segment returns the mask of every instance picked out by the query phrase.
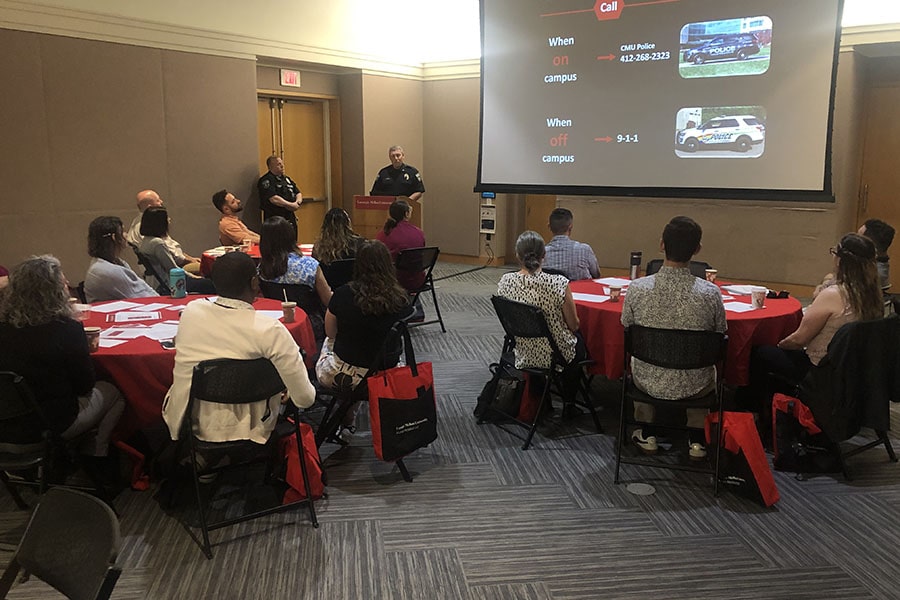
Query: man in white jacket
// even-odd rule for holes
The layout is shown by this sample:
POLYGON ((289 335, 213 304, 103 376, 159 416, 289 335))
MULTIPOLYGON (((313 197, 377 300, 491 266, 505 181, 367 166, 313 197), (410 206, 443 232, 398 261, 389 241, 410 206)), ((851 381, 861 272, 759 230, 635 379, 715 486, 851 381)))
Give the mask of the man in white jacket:
MULTIPOLYGON (((163 406, 162 413, 173 440, 178 439, 189 398, 193 368, 202 361, 221 358, 236 359, 268 358, 274 365, 286 387, 290 400, 299 408, 311 407, 315 399, 315 390, 309 379, 296 342, 281 322, 256 312, 252 305, 259 291, 255 264, 248 255, 238 252, 225 254, 215 262, 211 276, 219 295, 215 302, 202 299, 189 303, 182 313, 175 342, 176 348, 174 379, 163 406)), ((282 394, 277 394, 268 400, 248 405, 224 405, 200 401, 195 407, 196 426, 195 433, 199 439, 211 442, 247 440, 262 444, 266 443, 276 423, 282 394)))

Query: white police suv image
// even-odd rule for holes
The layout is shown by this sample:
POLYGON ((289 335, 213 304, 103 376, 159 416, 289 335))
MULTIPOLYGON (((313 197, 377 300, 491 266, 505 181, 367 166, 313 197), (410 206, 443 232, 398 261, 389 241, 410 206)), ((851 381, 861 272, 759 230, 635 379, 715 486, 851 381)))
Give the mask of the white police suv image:
POLYGON ((698 127, 692 127, 677 131, 676 136, 676 147, 680 150, 691 152, 707 149, 712 150, 732 149, 739 152, 747 152, 755 145, 762 143, 765 138, 765 125, 758 117, 751 115, 719 116, 707 121, 698 127))

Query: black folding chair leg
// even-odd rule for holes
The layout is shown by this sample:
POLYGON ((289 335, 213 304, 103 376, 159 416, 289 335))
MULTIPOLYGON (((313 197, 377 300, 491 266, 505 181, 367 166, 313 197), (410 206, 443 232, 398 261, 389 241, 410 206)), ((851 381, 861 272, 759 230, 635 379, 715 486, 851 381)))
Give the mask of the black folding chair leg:
POLYGON ((0 480, 2 480, 4 486, 12 497, 15 503, 20 510, 27 510, 29 506, 10 482, 5 471, 0 471, 0 480))
MULTIPOLYGON (((193 473, 193 480, 195 492, 195 496, 200 524, 202 538, 201 549, 208 560, 212 560, 212 555, 207 520, 207 516, 204 510, 204 505, 202 498, 199 475, 197 468, 197 455, 192 442, 190 447, 191 461, 191 465, 193 473)), ((198 541, 193 531, 186 525, 184 525, 193 538, 198 541)))
POLYGON ((412 477, 405 464, 402 458, 396 461, 396 464, 404 480, 411 483, 413 481, 412 477))
MULTIPOLYGON (((298 425, 295 435, 298 450, 298 454, 301 471, 310 517, 313 527, 317 528, 319 526, 315 510, 305 457, 305 448, 300 429, 298 425)), ((295 415, 294 418, 299 420, 299 415, 295 415)))
POLYGON ((886 431, 881 430, 877 430, 876 433, 883 442, 887 453, 891 462, 898 462, 898 459, 896 455, 886 431))
POLYGON ((545 402, 547 402, 550 395, 551 376, 546 376, 545 383, 540 402, 539 402, 536 414, 522 449, 527 450, 530 446, 538 425, 538 421, 543 413, 545 402))
POLYGON ((437 317, 437 319, 440 324, 442 331, 442 333, 446 333, 446 329, 443 321, 438 302, 435 289, 434 283, 432 283, 431 288, 431 292, 434 306, 437 317))

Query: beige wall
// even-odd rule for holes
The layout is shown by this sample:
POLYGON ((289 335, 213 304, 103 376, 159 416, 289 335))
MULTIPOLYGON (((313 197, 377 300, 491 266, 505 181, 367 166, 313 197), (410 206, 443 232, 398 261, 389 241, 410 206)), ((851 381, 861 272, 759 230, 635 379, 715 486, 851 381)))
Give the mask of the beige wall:
POLYGON ((404 149, 406 162, 419 169, 423 169, 423 82, 414 80, 363 74, 362 81, 362 104, 365 163, 365 189, 357 193, 368 193, 378 171, 390 163, 388 156, 388 148, 393 145, 401 145, 404 149))
POLYGON ((217 213, 210 203, 211 194, 224 186, 246 195, 256 178, 255 68, 254 62, 5 30, 0 30, 0 85, 5 91, 0 102, 0 163, 4 182, 0 197, 0 263, 10 266, 33 253, 52 253, 60 257, 72 283, 82 279, 87 266, 86 237, 88 223, 99 215, 117 215, 128 225, 135 213, 135 192, 148 187, 156 189, 165 198, 173 220, 173 234, 191 254, 216 244, 217 213))

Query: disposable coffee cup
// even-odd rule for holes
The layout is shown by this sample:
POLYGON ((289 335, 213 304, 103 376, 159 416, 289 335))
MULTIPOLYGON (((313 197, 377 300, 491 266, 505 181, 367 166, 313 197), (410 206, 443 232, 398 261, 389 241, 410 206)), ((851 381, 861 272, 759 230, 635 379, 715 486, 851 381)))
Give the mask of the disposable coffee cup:
POLYGON ((295 314, 296 302, 292 302, 282 302, 283 318, 284 323, 291 323, 295 321, 295 314))
POLYGON ((84 329, 86 337, 88 342, 89 350, 91 353, 95 352, 99 350, 100 335, 101 329, 100 327, 85 327, 84 329))
POLYGON ((609 288, 609 296, 610 302, 619 302, 620 296, 621 296, 622 286, 612 285, 609 288))
POLYGON ((311 256, 314 248, 314 244, 299 244, 299 248, 303 256, 311 256))
POLYGON ((706 280, 712 283, 715 283, 717 278, 717 270, 715 269, 707 269, 706 268, 705 273, 706 280))
POLYGON ((75 302, 77 303, 72 303, 73 317, 77 320, 81 321, 85 321, 89 319, 91 314, 91 304, 85 304, 79 303, 75 302))
POLYGON ((765 300, 767 292, 767 288, 759 286, 754 286, 751 290, 751 305, 756 309, 760 309, 764 307, 765 300))
POLYGON ((247 253, 249 253, 251 249, 252 245, 252 240, 248 238, 242 240, 241 245, 240 247, 242 252, 247 253))

